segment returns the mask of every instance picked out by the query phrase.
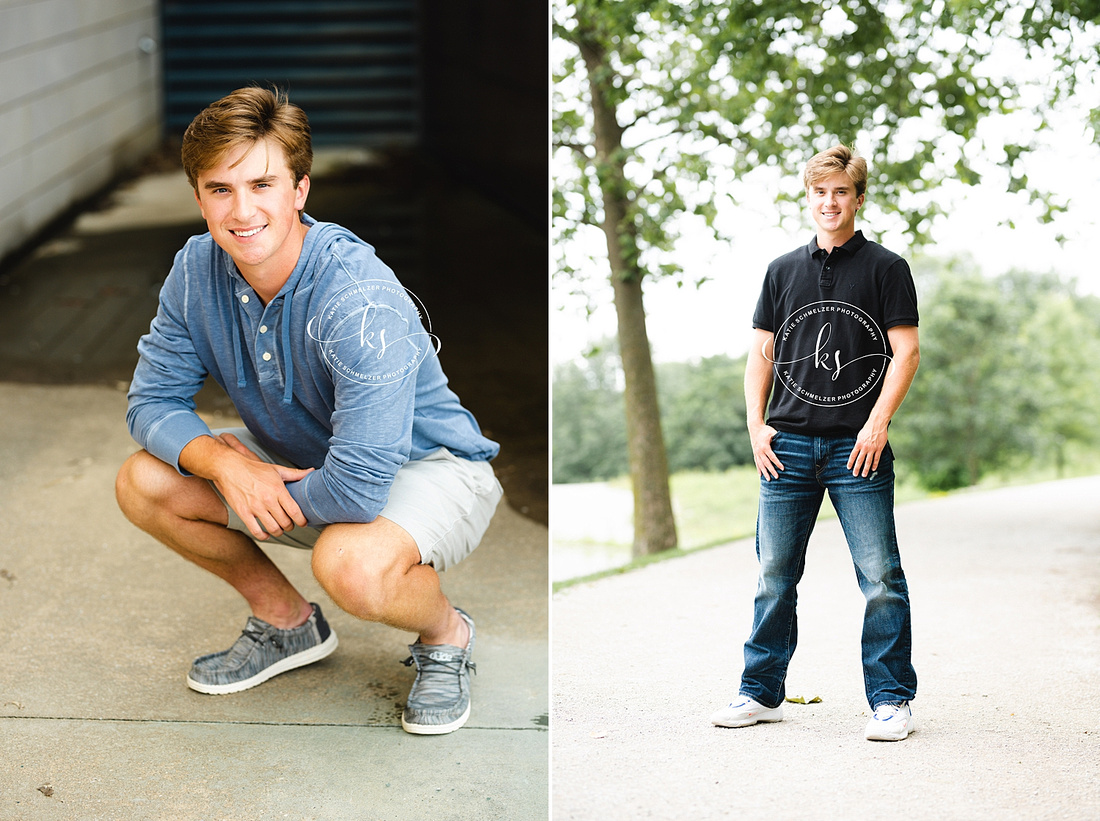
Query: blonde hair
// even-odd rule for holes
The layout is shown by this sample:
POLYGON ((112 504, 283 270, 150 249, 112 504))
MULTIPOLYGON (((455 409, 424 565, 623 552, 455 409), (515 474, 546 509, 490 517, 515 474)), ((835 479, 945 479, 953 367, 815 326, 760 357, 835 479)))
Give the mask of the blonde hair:
POLYGON ((214 167, 232 150, 270 138, 282 147, 296 185, 310 172, 313 156, 308 118, 301 108, 290 103, 284 92, 252 86, 239 89, 211 104, 195 117, 184 133, 181 155, 183 167, 190 183, 197 190, 197 179, 200 174, 214 167))
POLYGON ((808 161, 803 174, 803 182, 807 192, 818 181, 839 172, 844 172, 853 184, 857 196, 863 196, 866 190, 867 180, 867 162, 850 148, 844 145, 836 145, 831 148, 818 153, 808 161))

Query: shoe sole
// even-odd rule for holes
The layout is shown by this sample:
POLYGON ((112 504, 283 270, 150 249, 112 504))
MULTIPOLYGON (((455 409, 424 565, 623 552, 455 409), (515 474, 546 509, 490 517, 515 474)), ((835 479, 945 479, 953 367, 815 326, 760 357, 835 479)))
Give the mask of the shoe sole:
POLYGON ((915 719, 911 718, 902 733, 888 734, 885 733, 877 734, 872 731, 865 732, 865 736, 866 740, 873 741, 894 742, 904 740, 911 734, 916 731, 915 719))
POLYGON ((759 723, 777 723, 782 721, 782 718, 754 718, 756 717, 742 721, 729 721, 711 720, 714 726, 726 728, 739 728, 753 726, 759 723))
POLYGON ((402 715, 401 723, 404 730, 410 734, 427 735, 433 735, 446 734, 454 731, 462 727, 467 721, 470 715, 472 705, 468 705, 465 711, 459 719, 447 724, 434 725, 426 724, 415 724, 407 722, 404 715, 402 715))
POLYGON ((765 714, 760 714, 742 719, 732 720, 723 720, 712 716, 711 723, 715 726, 729 728, 738 728, 752 726, 758 723, 776 723, 783 720, 783 715, 781 711, 776 716, 772 710, 768 710, 765 714))
POLYGON ((188 675, 187 684, 189 688, 203 694, 218 695, 237 693, 259 685, 279 674, 320 661, 332 653, 338 647, 338 640, 334 631, 330 631, 329 638, 322 643, 281 660, 260 671, 248 679, 224 684, 212 684, 196 681, 188 675))

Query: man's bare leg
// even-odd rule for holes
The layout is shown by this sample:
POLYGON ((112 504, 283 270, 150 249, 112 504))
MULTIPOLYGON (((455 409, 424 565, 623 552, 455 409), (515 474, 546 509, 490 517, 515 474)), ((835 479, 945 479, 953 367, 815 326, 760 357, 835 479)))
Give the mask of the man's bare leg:
POLYGON ((381 516, 371 523, 330 525, 324 531, 313 549, 313 573, 336 603, 344 610, 363 619, 381 622, 418 635, 418 641, 409 647, 412 654, 406 664, 415 663, 418 671, 401 716, 401 727, 409 733, 427 735, 450 733, 465 725, 471 713, 470 679, 473 624, 454 609, 441 591, 438 573, 432 567, 420 564, 421 556, 412 537, 399 525, 381 516))
POLYGON ((285 629, 302 625, 312 611, 308 603, 264 552, 245 534, 227 529, 228 516, 224 503, 205 479, 182 476, 173 468, 145 451, 140 451, 129 458, 120 469, 116 482, 116 495, 120 508, 130 521, 188 560, 228 582, 246 599, 256 617, 277 627, 285 629))
POLYGON ((342 609, 362 619, 383 623, 416 634, 423 644, 449 644, 464 648, 469 641, 469 627, 442 593, 438 572, 430 566, 420 564, 421 557, 414 540, 402 527, 383 517, 367 524, 336 524, 327 526, 314 547, 312 564, 315 576, 331 597, 342 609))

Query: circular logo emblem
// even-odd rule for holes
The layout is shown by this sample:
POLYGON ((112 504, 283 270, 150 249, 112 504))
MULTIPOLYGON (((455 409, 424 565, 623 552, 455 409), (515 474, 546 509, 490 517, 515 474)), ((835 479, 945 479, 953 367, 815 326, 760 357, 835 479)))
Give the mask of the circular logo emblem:
POLYGON ((873 319, 855 305, 838 301, 820 301, 804 306, 786 318, 775 334, 773 365, 778 383, 800 400, 819 407, 839 407, 858 401, 880 382, 889 360, 886 337, 873 319))
POLYGON ((430 321, 418 298, 395 282, 383 280, 365 280, 348 284, 332 296, 321 313, 311 318, 306 332, 320 347, 323 358, 334 374, 364 385, 380 386, 394 384, 415 373, 428 355, 439 350, 439 341, 430 331, 430 321))

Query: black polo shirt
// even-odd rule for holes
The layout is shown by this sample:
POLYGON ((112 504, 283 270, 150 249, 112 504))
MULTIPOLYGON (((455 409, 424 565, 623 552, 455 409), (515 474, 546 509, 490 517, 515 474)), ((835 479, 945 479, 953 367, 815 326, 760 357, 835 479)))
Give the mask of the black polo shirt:
POLYGON ((769 265, 753 319, 754 327, 775 333, 773 361, 775 380, 767 422, 778 430, 813 435, 855 434, 863 427, 881 390, 882 383, 892 352, 886 332, 891 327, 918 324, 917 297, 911 272, 905 259, 857 233, 846 243, 826 253, 813 238, 809 244, 776 259, 769 265))

